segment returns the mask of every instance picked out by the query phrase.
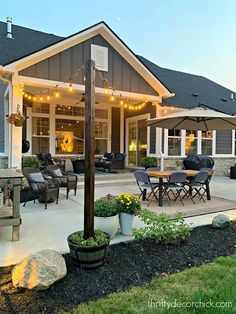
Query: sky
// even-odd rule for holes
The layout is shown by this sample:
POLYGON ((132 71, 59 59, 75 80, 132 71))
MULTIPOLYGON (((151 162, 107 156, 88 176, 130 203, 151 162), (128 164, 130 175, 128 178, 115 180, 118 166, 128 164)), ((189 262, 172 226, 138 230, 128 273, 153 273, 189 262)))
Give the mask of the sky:
POLYGON ((162 67, 205 76, 224 86, 236 91, 236 0, 112 0, 4 0, 0 0, 0 20, 5 21, 7 16, 12 16, 14 24, 62 36, 67 36, 102 20, 106 22, 115 32, 135 53, 143 56, 162 67))

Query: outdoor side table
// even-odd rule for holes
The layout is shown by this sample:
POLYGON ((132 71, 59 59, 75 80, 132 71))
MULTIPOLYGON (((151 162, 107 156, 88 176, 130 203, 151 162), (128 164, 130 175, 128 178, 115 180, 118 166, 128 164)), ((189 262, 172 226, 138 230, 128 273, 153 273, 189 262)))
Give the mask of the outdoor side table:
POLYGON ((10 169, 0 169, 0 187, 4 189, 4 188, 8 187, 13 191, 12 196, 12 206, 2 205, 4 206, 0 208, 0 227, 3 226, 12 226, 12 241, 19 241, 20 237, 20 226, 21 222, 20 209, 20 197, 21 183, 23 176, 23 175, 14 170, 10 169))

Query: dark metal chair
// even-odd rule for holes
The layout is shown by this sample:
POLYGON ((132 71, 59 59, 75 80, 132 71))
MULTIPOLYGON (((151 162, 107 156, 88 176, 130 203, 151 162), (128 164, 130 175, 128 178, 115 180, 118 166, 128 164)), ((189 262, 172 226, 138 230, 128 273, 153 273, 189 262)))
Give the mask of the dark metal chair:
POLYGON ((23 206, 25 206, 28 200, 33 196, 34 203, 37 198, 39 202, 45 203, 45 209, 47 209, 47 204, 56 200, 56 204, 58 204, 59 192, 59 182, 49 178, 45 178, 45 176, 40 170, 30 167, 27 167, 23 168, 22 172, 27 179, 29 184, 30 189, 27 197, 25 201, 23 206))
POLYGON ((156 193, 158 192, 159 188, 159 183, 152 183, 150 180, 150 178, 146 172, 142 170, 136 170, 134 173, 135 178, 140 192, 139 199, 142 195, 142 200, 144 200, 148 201, 148 206, 149 206, 153 198, 154 196, 157 201, 158 199, 156 193), (151 191, 147 197, 147 190, 150 189, 151 191))
POLYGON ((167 182, 167 183, 164 184, 163 196, 166 196, 168 202, 170 205, 169 201, 171 200, 170 196, 170 192, 174 197, 174 201, 175 201, 179 198, 183 206, 184 205, 183 200, 183 199, 186 194, 186 192, 185 185, 187 176, 186 173, 180 171, 176 171, 171 174, 167 182), (182 197, 181 194, 182 190, 184 193, 184 195, 182 197))
POLYGON ((190 197, 193 203, 195 204, 194 198, 197 196, 199 196, 203 201, 205 204, 205 201, 203 197, 207 192, 206 187, 207 182, 209 179, 209 172, 205 170, 201 171, 199 171, 197 175, 189 182, 185 183, 185 186, 189 186, 187 187, 190 189, 186 190, 184 197, 186 196, 190 197), (195 194, 193 194, 193 191, 195 191, 195 194))
POLYGON ((70 174, 67 173, 62 171, 58 166, 54 165, 48 165, 45 170, 47 174, 52 176, 52 178, 56 179, 59 181, 60 187, 66 187, 66 192, 67 190, 66 197, 68 199, 69 192, 70 190, 74 190, 74 195, 76 195, 77 187, 77 182, 78 180, 76 175, 70 174))
POLYGON ((200 171, 207 171, 208 173, 208 181, 210 182, 214 173, 214 170, 211 168, 204 167, 206 168, 201 168, 200 171))
POLYGON ((157 167, 150 167, 146 169, 147 173, 149 171, 160 171, 161 170, 160 166, 155 166, 157 167))
POLYGON ((164 169, 164 171, 177 171, 177 167, 175 166, 165 166, 164 169))

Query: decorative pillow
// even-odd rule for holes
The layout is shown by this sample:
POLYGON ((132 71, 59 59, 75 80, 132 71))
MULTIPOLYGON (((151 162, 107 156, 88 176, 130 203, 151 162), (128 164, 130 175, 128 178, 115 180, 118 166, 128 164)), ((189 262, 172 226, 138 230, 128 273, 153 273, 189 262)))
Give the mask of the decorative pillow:
MULTIPOLYGON (((37 172, 35 173, 30 173, 29 176, 32 181, 35 181, 44 183, 45 181, 45 180, 41 172, 37 172)), ((36 184, 38 183, 31 183, 31 186, 33 190, 38 190, 41 188, 36 184)))
POLYGON ((35 173, 30 173, 29 176, 30 177, 32 181, 43 182, 45 182, 45 180, 41 172, 37 172, 35 173))
POLYGON ((55 170, 53 170, 53 171, 56 176, 63 176, 63 175, 60 168, 59 168, 55 170))

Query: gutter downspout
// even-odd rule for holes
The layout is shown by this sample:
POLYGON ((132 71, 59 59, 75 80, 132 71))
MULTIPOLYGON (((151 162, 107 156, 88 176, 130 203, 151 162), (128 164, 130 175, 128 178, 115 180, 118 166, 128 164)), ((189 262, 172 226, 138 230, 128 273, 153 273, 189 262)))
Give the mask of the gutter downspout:
MULTIPOLYGON (((12 82, 10 80, 3 77, 2 76, 1 71, 2 73, 1 68, 4 66, 0 65, 0 80, 8 84, 9 88, 9 108, 11 111, 12 107, 12 99, 13 101, 12 82)), ((8 161, 8 168, 11 168, 12 166, 12 135, 11 128, 9 128, 9 144, 8 161)))

